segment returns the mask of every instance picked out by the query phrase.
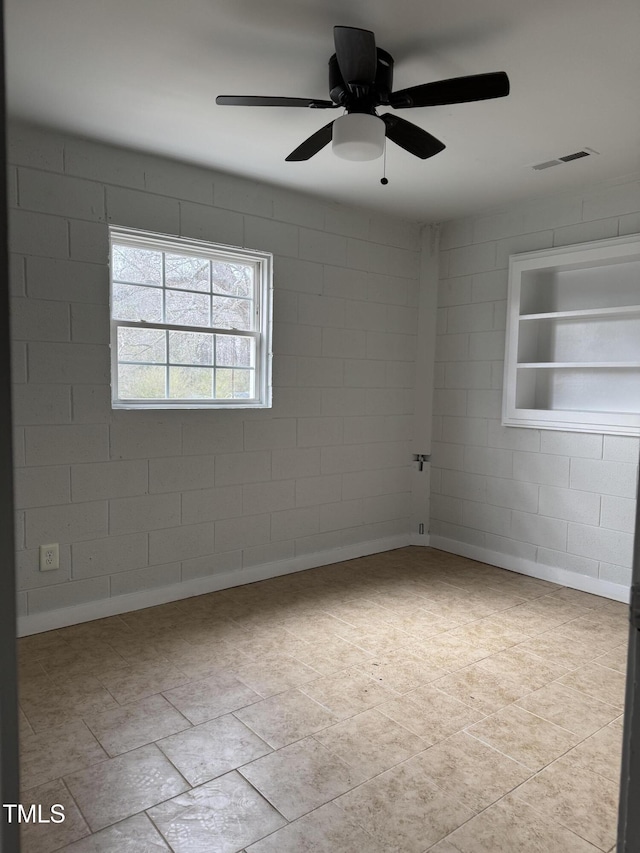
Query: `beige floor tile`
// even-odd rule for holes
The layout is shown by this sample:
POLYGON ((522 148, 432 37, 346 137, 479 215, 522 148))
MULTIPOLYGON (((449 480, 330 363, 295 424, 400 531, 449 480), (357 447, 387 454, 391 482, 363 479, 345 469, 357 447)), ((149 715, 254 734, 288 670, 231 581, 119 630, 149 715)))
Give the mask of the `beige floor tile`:
POLYGON ((299 690, 291 690, 235 711, 233 715, 246 724, 274 749, 278 749, 332 725, 337 721, 337 716, 307 695, 299 690))
POLYGON ((122 620, 130 629, 142 631, 149 633, 157 629, 162 631, 166 634, 170 629, 181 627, 184 622, 184 615, 179 602, 172 602, 161 605, 154 606, 126 613, 120 616, 122 620))
POLYGON ((606 778, 615 783, 619 783, 621 770, 622 740, 622 730, 618 727, 606 726, 582 742, 564 756, 568 762, 573 762, 579 767, 583 767, 606 778))
POLYGON ((165 665, 169 662, 169 654, 181 647, 188 647, 188 643, 177 636, 170 639, 159 637, 150 638, 133 632, 129 635, 125 635, 112 641, 113 647, 129 666, 136 666, 140 667, 145 664, 165 665))
POLYGON ((578 743, 580 738, 576 735, 515 705, 507 707, 465 730, 470 734, 524 765, 532 770, 539 770, 566 752, 578 743))
POLYGON ((127 667, 126 661, 116 650, 102 641, 94 642, 87 640, 80 645, 80 641, 76 641, 73 646, 58 650, 41 661, 42 666, 55 683, 63 676, 66 680, 71 676, 76 676, 85 674, 97 676, 103 671, 127 667))
POLYGON ((429 848, 428 853, 461 853, 460 849, 454 846, 448 839, 444 839, 444 840, 429 848))
POLYGON ((248 630, 231 619, 217 619, 207 616, 205 617, 193 617, 189 619, 182 618, 178 630, 179 636, 192 645, 200 648, 213 649, 220 643, 227 643, 231 645, 244 640, 249 634, 248 630))
POLYGON ((374 837, 352 820, 340 809, 332 803, 328 803, 247 848, 246 853, 357 853, 387 853, 388 848, 380 844, 374 837))
POLYGON ((557 682, 552 682, 540 689, 518 700, 517 705, 581 737, 586 737, 616 718, 620 712, 618 708, 595 699, 557 682))
POLYGON ((363 776, 312 738, 305 738, 242 767, 239 772, 289 820, 294 820, 353 788, 363 780, 363 776))
POLYGON ((477 667, 481 671, 493 674, 498 677, 504 676, 517 683, 529 692, 538 689, 547 684, 566 674, 567 670, 563 665, 534 656, 519 647, 515 647, 493 655, 491 657, 478 662, 477 667))
POLYGON ((527 803, 538 812, 558 822, 602 850, 608 850, 616 838, 618 802, 618 786, 609 780, 584 768, 578 774, 574 763, 562 758, 542 771, 519 788, 516 794, 517 798, 527 803))
POLYGON ((120 669, 100 674, 100 681, 120 704, 135 702, 147 697, 184 684, 188 681, 187 676, 171 664, 163 662, 132 663, 127 669, 120 669))
POLYGON ((620 645, 628 640, 628 625, 622 620, 603 620, 597 611, 562 625, 556 630, 578 644, 598 647, 608 651, 620 645))
POLYGON ((50 682, 40 691, 21 700, 22 709, 34 730, 40 732, 70 722, 77 722, 83 715, 117 706, 116 701, 103 685, 91 676, 84 676, 69 683, 62 680, 58 685, 50 682))
POLYGON ((389 620, 392 625, 404 631, 410 635, 420 640, 424 640, 455 628, 460 624, 453 620, 440 616, 436 615, 421 607, 406 614, 394 614, 389 620))
POLYGON ((351 626, 339 619, 327 613, 321 613, 310 617, 304 616, 286 619, 283 623, 283 627, 290 633, 297 638, 310 642, 316 642, 318 638, 326 636, 330 638, 334 636, 342 636, 351 626))
POLYGON ((474 813, 455 798, 448 796, 430 780, 419 762, 419 755, 376 777, 337 799, 336 803, 346 814, 392 850, 404 853, 422 853, 471 817, 474 813))
POLYGON ((66 776, 65 780, 82 813, 93 831, 102 829, 187 790, 188 785, 157 747, 152 743, 88 769, 66 776))
POLYGON ((551 662, 559 664, 570 670, 576 669, 590 662, 603 653, 602 649, 588 645, 578 645, 572 640, 564 635, 553 632, 543 633, 523 643, 518 647, 522 650, 551 662))
MULTIPOLYGON (((598 849, 559 824, 536 812, 523 802, 508 797, 489 808, 450 835, 451 850, 461 853, 598 853, 598 849)), ((429 853, 444 853, 435 848, 429 853)))
POLYGON ((129 628, 120 616, 113 616, 69 626, 59 629, 58 633, 64 638, 67 643, 80 647, 87 642, 94 642, 98 641, 109 643, 114 639, 131 633, 129 628))
POLYGON ((476 644, 494 653, 509 648, 529 639, 528 635, 504 625, 500 619, 492 616, 459 627, 449 632, 447 636, 459 639, 472 645, 476 644))
POLYGON ((22 789, 27 789, 59 778, 68 773, 86 768, 106 759, 107 755, 83 721, 78 721, 48 730, 44 733, 25 736, 20 743, 20 780, 22 789))
POLYGON ((551 596, 546 596, 514 607, 502 612, 500 617, 503 624, 533 637, 558 628, 562 624, 584 614, 585 609, 565 602, 554 602, 551 596))
POLYGON ((301 640, 281 625, 270 621, 266 624, 248 627, 243 638, 235 637, 232 645, 242 652, 248 660, 253 660, 266 655, 287 655, 292 654, 291 650, 299 644, 305 645, 305 641, 301 640))
POLYGON ((465 733, 460 732, 431 747, 415 759, 434 783, 450 796, 454 797, 476 812, 480 811, 503 796, 532 775, 532 771, 508 757, 465 733))
POLYGON ((448 694, 485 715, 493 713, 510 704, 529 692, 529 688, 504 675, 499 676, 480 668, 476 665, 472 665, 442 678, 433 683, 434 687, 448 694))
POLYGON ((614 669, 626 675, 627 669, 627 661, 628 645, 625 643, 599 657, 596 658, 594 662, 600 665, 614 669))
POLYGON ((241 681, 265 698, 308 683, 320 677, 320 673, 296 659, 286 655, 266 655, 256 660, 242 664, 233 668, 233 674, 241 681))
POLYGON ((370 623, 367 630, 353 629, 349 625, 341 632, 341 636, 373 655, 380 655, 391 652, 403 644, 412 642, 416 639, 406 632, 388 623, 374 624, 370 623))
POLYGON ((484 717, 484 713, 473 708, 437 689, 428 686, 419 688, 401 697, 379 705, 376 709, 418 735, 430 745, 443 739, 484 717))
MULTIPOLYGON (((89 834, 90 830, 82 816, 63 781, 55 780, 33 788, 21 794, 21 803, 27 810, 33 805, 40 806, 43 817, 51 816, 51 805, 62 805, 64 809, 64 821, 59 823, 22 823, 20 833, 22 853, 48 853, 79 839, 89 834)), ((3 821, 5 813, 3 808, 3 821)))
POLYGON ((606 600, 598 596, 592 594, 566 587, 560 587, 548 597, 561 601, 580 606, 586 609, 591 609, 598 610, 606 600))
POLYGON ((63 848, 59 853, 170 853, 169 848, 149 819, 145 814, 139 814, 98 832, 88 837, 63 848))
POLYGON ((230 675, 225 673, 199 681, 190 683, 172 690, 165 691, 164 695, 192 724, 197 725, 258 701, 261 697, 247 686, 230 675))
POLYGON ((624 674, 598 664, 592 663, 570 673, 559 679, 560 682, 587 695, 622 709, 624 705, 624 696, 626 680, 624 674))
POLYGON ((31 736, 35 733, 32 727, 22 709, 18 706, 18 717, 19 733, 20 741, 31 736))
POLYGON ((236 667, 248 662, 250 658, 240 650, 231 645, 217 644, 215 650, 192 646, 185 642, 184 644, 164 653, 168 661, 190 680, 200 680, 226 672, 230 672, 236 667))
POLYGON ((369 778, 387 770, 399 763, 426 749, 429 744, 420 737, 376 709, 371 709, 319 732, 315 735, 315 739, 365 778, 369 778))
MULTIPOLYGON (((47 698, 57 692, 62 693, 63 689, 68 691, 66 683, 62 682, 57 684, 53 682, 51 678, 44 670, 40 663, 36 662, 38 670, 31 670, 27 673, 19 673, 18 688, 18 698, 20 703, 37 702, 44 698, 47 698)), ((103 688, 101 684, 90 676, 85 677, 87 685, 92 684, 94 689, 103 688)))
POLYGON ((271 748, 258 736, 232 715, 226 715, 157 741, 158 746, 191 785, 195 786, 211 780, 271 752, 271 748))
POLYGON ((45 671, 42 660, 32 658, 23 656, 18 656, 17 663, 17 672, 20 685, 23 686, 31 680, 37 681, 45 676, 45 671))
POLYGON ((555 808, 569 815, 572 797, 586 812, 591 797, 607 815, 607 784, 617 794, 627 627, 627 606, 433 549, 404 548, 20 639, 21 741, 26 744, 24 785, 61 777, 87 780, 78 791, 91 808, 107 810, 111 824, 85 840, 62 840, 72 853, 102 853, 112 849, 159 853, 169 847, 140 810, 171 798, 173 804, 163 816, 180 850, 232 850, 252 844, 251 853, 352 853, 500 853, 503 835, 510 853, 586 853, 608 819, 588 814, 588 842, 578 820, 570 826, 544 806, 526 805, 519 792, 527 798, 564 774, 572 773, 555 808), (243 779, 248 766, 298 809, 312 809, 290 826, 277 825, 245 840, 230 814, 242 814, 244 792, 276 814, 243 779), (471 824, 475 832, 455 831, 477 809, 517 785, 523 772, 525 782, 471 824), (99 726, 108 751, 132 750, 109 760, 84 724, 99 726), (356 817, 329 800, 337 796, 358 806, 356 817), (182 796, 188 784, 201 786, 202 794, 182 796), (232 803, 217 817, 211 802, 232 803), (92 777, 93 763, 98 757, 105 773, 92 777), (522 819, 522 836, 511 822, 516 812, 522 819), (525 777, 555 758, 535 779, 525 777), (178 787, 158 793, 164 782, 178 787), (306 780, 300 790, 297 768, 306 780))
POLYGON ((96 714, 88 715, 84 718, 86 723, 109 756, 114 757, 190 727, 190 722, 166 699, 159 694, 143 700, 96 714))
POLYGON ((434 666, 424 659, 401 648, 379 656, 373 656, 369 661, 353 668, 364 673, 380 684, 402 694, 442 677, 447 671, 434 666))
POLYGON ((17 642, 17 647, 18 653, 21 658, 28 658, 37 659, 46 658, 48 654, 55 650, 67 648, 68 646, 61 632, 56 630, 19 638, 17 642))
POLYGON ((628 622, 629 608, 628 604, 618 601, 603 598, 599 598, 599 605, 597 608, 598 615, 601 616, 608 615, 606 616, 616 617, 624 622, 628 622))
POLYGON ((378 684, 366 675, 352 668, 334 676, 321 677, 302 688, 303 692, 324 706, 339 718, 343 719, 375 706, 397 695, 395 691, 378 684))
POLYGON ((505 572, 500 578, 492 579, 488 584, 490 587, 511 592, 527 600, 535 600, 544 596, 558 589, 557 585, 552 583, 529 577, 511 572, 505 572))
POLYGON ((420 655, 432 665, 448 670, 460 669, 486 657, 492 653, 490 649, 479 643, 471 642, 466 638, 456 635, 451 632, 445 632, 423 641, 418 641, 413 645, 406 643, 402 646, 410 649, 415 653, 420 655))
POLYGON ((285 822, 280 814, 236 772, 232 771, 226 775, 191 790, 148 810, 149 816, 169 844, 174 853, 233 853, 283 826, 285 822))
POLYGON ((346 602, 342 597, 327 604, 325 608, 329 614, 356 627, 365 626, 371 621, 388 621, 392 625, 398 618, 398 614, 384 606, 383 602, 369 598, 364 593, 359 597, 346 602))
POLYGON ((422 607, 436 616, 454 621, 459 625, 462 625, 491 614, 493 612, 491 607, 481 607, 476 611, 472 611, 463 591, 459 590, 457 595, 449 595, 432 598, 429 592, 429 598, 422 607))
POLYGON ((322 675, 330 675, 372 659, 373 655, 354 644, 337 636, 328 640, 323 640, 322 644, 315 644, 298 641, 291 648, 289 653, 302 662, 322 675))

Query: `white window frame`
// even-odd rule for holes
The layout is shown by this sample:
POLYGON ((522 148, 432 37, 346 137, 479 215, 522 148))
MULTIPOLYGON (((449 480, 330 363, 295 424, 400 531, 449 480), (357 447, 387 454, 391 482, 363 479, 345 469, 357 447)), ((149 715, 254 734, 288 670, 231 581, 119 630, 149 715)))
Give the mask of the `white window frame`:
MULTIPOLYGON (((272 279, 273 257, 271 253, 115 226, 109 226, 110 331, 112 408, 137 410, 154 409, 190 409, 271 408, 271 397, 272 279), (229 262, 238 262, 253 265, 256 271, 254 279, 254 306, 255 318, 254 329, 242 332, 214 327, 187 326, 164 323, 119 320, 113 317, 113 245, 124 245, 139 248, 229 262), (122 327, 217 334, 241 334, 255 339, 255 373, 253 398, 213 399, 120 399, 118 391, 118 329, 122 327)), ((165 294, 167 289, 164 280, 160 288, 165 294)))

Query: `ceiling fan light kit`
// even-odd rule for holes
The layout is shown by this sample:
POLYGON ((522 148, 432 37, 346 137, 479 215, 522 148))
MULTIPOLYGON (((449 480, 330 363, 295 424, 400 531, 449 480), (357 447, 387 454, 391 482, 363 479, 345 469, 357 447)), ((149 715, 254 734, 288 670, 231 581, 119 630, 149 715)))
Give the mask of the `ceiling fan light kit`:
POLYGON ((343 159, 351 161, 367 161, 379 158, 384 153, 386 126, 383 120, 377 116, 364 113, 348 113, 334 121, 332 129, 332 149, 334 154, 343 159))
POLYGON ((335 26, 334 31, 335 54, 329 59, 329 87, 331 100, 264 96, 217 96, 216 103, 220 105, 302 107, 314 109, 334 109, 342 106, 346 114, 319 129, 288 156, 286 161, 306 161, 331 142, 333 152, 343 159, 354 161, 374 160, 384 154, 386 138, 420 159, 428 159, 443 150, 445 145, 422 128, 388 112, 378 117, 377 107, 390 107, 394 110, 463 103, 504 97, 509 94, 510 84, 505 71, 472 75, 424 84, 393 92, 392 88, 394 59, 388 52, 376 46, 374 32, 357 28, 335 26))

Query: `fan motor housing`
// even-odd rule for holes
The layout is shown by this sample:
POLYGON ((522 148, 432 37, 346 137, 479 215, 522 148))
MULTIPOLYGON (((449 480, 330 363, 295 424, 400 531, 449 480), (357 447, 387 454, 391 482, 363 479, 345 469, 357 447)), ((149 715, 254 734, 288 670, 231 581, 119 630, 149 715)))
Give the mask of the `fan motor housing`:
POLYGON ((352 92, 342 76, 339 68, 336 54, 332 55, 329 61, 329 84, 330 96, 334 103, 345 107, 353 111, 372 112, 377 105, 388 103, 392 90, 394 60, 388 52, 377 47, 377 64, 375 81, 366 95, 359 97, 352 92))

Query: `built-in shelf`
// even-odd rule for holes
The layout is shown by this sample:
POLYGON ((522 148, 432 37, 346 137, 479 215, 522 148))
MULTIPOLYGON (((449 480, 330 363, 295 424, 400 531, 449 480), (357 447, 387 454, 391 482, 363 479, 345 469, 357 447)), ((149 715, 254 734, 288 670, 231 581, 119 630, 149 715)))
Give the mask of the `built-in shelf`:
POLYGON ((517 369, 547 369, 570 368, 592 369, 613 368, 620 368, 627 369, 631 368, 640 369, 640 361, 636 362, 547 362, 517 363, 517 369))
POLYGON ((608 308, 580 309, 570 311, 562 311, 532 314, 520 314, 520 321, 544 319, 557 319, 599 317, 603 317, 625 315, 635 315, 640 314, 640 305, 633 305, 608 308))
POLYGON ((516 255, 510 257, 503 411, 503 424, 510 426, 640 435, 640 234, 626 237, 516 255))

